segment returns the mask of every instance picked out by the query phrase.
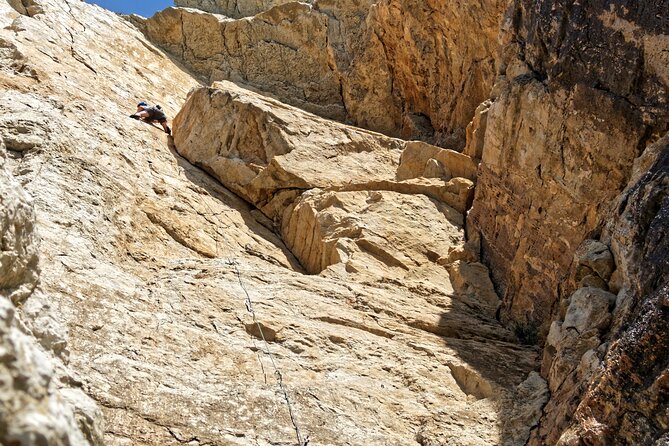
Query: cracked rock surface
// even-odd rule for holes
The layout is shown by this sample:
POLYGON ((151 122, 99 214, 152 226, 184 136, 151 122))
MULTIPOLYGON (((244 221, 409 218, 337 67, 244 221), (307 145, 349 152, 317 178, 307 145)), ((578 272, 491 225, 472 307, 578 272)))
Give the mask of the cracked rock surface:
POLYGON ((39 244, 35 231, 35 215, 30 197, 8 171, 7 166, 10 162, 3 138, 0 137, 0 412, 0 443, 13 445, 44 444, 62 446, 71 445, 102 444, 101 419, 99 410, 63 365, 69 360, 65 329, 53 315, 53 300, 38 288, 39 274, 38 260, 39 244))
POLYGON ((493 90, 494 100, 486 112, 485 131, 475 204, 470 215, 472 232, 480 233, 484 261, 492 268, 494 279, 503 300, 502 319, 534 325, 545 336, 557 309, 557 302, 574 291, 573 286, 559 287, 566 277, 575 252, 584 240, 601 231, 611 214, 613 204, 630 179, 636 159, 669 130, 669 19, 665 5, 650 2, 647 6, 632 2, 616 5, 606 1, 596 1, 585 4, 549 0, 539 2, 519 0, 513 3, 501 34, 502 51, 501 70, 493 90))
MULTIPOLYGON (((196 8, 207 12, 225 15, 229 17, 238 18, 253 16, 259 13, 267 10, 273 7, 287 3, 293 2, 295 0, 200 0, 175 0, 176 5, 182 7, 196 8)), ((306 0, 301 3, 314 3, 310 0, 306 0)))
POLYGON ((669 12, 662 2, 588 2, 516 0, 512 3, 500 36, 501 50, 500 71, 491 95, 493 100, 479 108, 478 121, 468 129, 473 141, 466 152, 481 160, 473 208, 468 215, 468 235, 480 241, 482 261, 491 268, 492 278, 502 298, 500 318, 544 344, 542 371, 552 393, 538 428, 534 430, 529 445, 667 445, 667 385, 661 384, 669 374, 666 295, 667 291, 666 209, 669 109, 669 12))
MULTIPOLYGON (((312 444, 457 445, 523 445, 546 397, 544 381, 529 372, 537 367, 537 349, 519 345, 514 336, 494 319, 498 302, 484 266, 466 261, 461 211, 435 192, 451 181, 457 190, 471 190, 472 179, 432 177, 395 179, 405 142, 321 120, 233 85, 216 89, 250 118, 235 132, 225 128, 228 123, 201 116, 198 132, 235 136, 269 151, 223 157, 229 178, 199 160, 219 181, 181 157, 188 135, 195 136, 183 117, 173 143, 159 130, 127 117, 140 99, 159 104, 173 117, 196 86, 190 100, 210 91, 121 17, 80 1, 40 0, 32 14, 1 0, 0 136, 12 141, 4 166, 33 198, 41 271, 39 292, 25 297, 19 308, 29 336, 49 351, 66 382, 75 383, 79 393, 60 390, 71 403, 79 428, 66 423, 63 444, 96 444, 99 434, 107 445, 250 445, 293 444, 296 436, 283 395, 278 390, 272 360, 281 372, 298 426, 312 444), (349 260, 311 268, 297 245, 312 252, 336 240, 349 260), (278 234, 303 233, 302 224, 324 227, 322 241, 286 244, 278 234), (320 151, 294 143, 301 136, 290 129, 302 125, 320 130, 320 151), (309 214, 303 223, 283 218, 301 205, 309 214), (272 190, 255 179, 271 172, 272 190), (246 310, 249 293, 258 325, 246 310), (352 154, 368 161, 338 163, 352 154), (353 223, 341 218, 342 208, 349 209, 353 223), (102 412, 103 424, 94 422, 97 409, 102 412), (366 178, 366 182, 350 183, 345 178, 366 178)), ((451 159, 431 148, 425 162, 451 159)))
POLYGON ((240 82, 270 94, 283 101, 324 117, 349 122, 361 127, 409 139, 421 139, 448 148, 463 148, 465 129, 478 105, 488 97, 496 74, 497 58, 497 37, 508 0, 463 1, 383 0, 319 0, 314 2, 197 0, 184 0, 176 3, 187 8, 169 8, 146 20, 138 19, 150 40, 170 52, 194 70, 212 81, 225 80, 240 82), (243 3, 246 13, 240 14, 239 8, 243 3))

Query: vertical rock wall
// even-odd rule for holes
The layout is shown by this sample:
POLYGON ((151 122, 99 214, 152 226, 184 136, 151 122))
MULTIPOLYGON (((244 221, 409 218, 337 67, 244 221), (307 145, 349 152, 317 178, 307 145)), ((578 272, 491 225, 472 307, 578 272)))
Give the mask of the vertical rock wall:
POLYGON ((641 165, 630 185, 616 202, 617 206, 607 224, 603 239, 610 245, 616 259, 621 287, 613 316, 609 350, 588 384, 585 396, 578 406, 572 426, 561 438, 561 444, 568 445, 586 442, 590 444, 662 445, 669 443, 669 386, 667 382, 669 369, 669 137, 665 137, 655 145, 641 165))
POLYGON ((600 241, 588 240, 577 251, 569 279, 578 281, 579 289, 561 301, 559 318, 552 323, 544 351, 542 372, 547 378, 552 395, 544 410, 544 417, 533 434, 530 445, 556 444, 562 446, 588 444, 653 445, 666 444, 666 431, 669 421, 666 410, 669 392, 665 382, 669 367, 669 166, 669 136, 650 147, 635 164, 633 177, 625 191, 616 199, 600 241))
MULTIPOLYGON (((270 93, 283 101, 328 118, 344 121, 393 136, 424 139, 445 147, 461 149, 464 145, 464 131, 478 104, 487 98, 495 76, 497 35, 507 0, 487 0, 479 2, 463 2, 396 0, 349 0, 343 1, 321 0, 310 4, 294 2, 261 2, 250 9, 259 13, 251 18, 236 20, 191 9, 169 8, 145 22, 145 31, 150 39, 176 55, 196 71, 212 80, 232 80, 270 93)), ((177 3, 238 17, 238 7, 225 2, 186 1, 177 3)))
POLYGON ((344 98, 349 115, 359 125, 408 138, 427 136, 433 142, 446 147, 461 149, 464 143, 464 130, 478 105, 488 98, 495 76, 497 36, 502 17, 508 2, 504 0, 492 0, 472 2, 445 1, 382 0, 371 6, 366 22, 365 45, 354 57, 351 68, 343 74, 344 98))
POLYGON ((530 342, 545 342, 542 371, 552 394, 529 445, 653 445, 666 443, 667 359, 667 256, 666 241, 667 170, 669 115, 669 14, 666 2, 612 2, 518 1, 510 8, 501 35, 500 73, 492 91, 492 103, 482 105, 467 133, 470 138, 465 153, 482 158, 474 204, 468 216, 469 237, 479 242, 481 257, 490 266, 498 290, 504 296, 500 317, 530 342))
POLYGON ((491 266, 498 289, 504 297, 503 318, 546 335, 551 316, 555 314, 558 296, 573 291, 560 288, 576 249, 585 238, 599 234, 612 201, 626 185, 635 159, 667 130, 669 91, 667 9, 658 3, 641 7, 635 1, 616 6, 604 1, 572 4, 566 1, 516 1, 508 15, 503 36, 501 71, 493 91, 493 102, 488 112, 476 198, 469 220, 472 236, 480 234, 482 258, 491 266))

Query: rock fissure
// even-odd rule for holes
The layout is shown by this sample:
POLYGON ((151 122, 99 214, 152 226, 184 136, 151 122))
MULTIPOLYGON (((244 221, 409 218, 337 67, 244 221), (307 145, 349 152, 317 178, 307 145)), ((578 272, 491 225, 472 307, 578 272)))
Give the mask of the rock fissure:
POLYGON ((666 320, 667 135, 666 12, 653 3, 610 9, 605 1, 487 0, 476 3, 408 0, 295 2, 284 0, 183 0, 150 18, 122 17, 74 0, 0 0, 0 270, 0 349, 9 352, 0 363, 1 380, 0 443, 40 437, 52 445, 295 444, 295 419, 267 374, 260 338, 269 341, 305 433, 317 444, 456 445, 632 444, 654 446, 663 441, 662 378, 666 371, 666 320), (174 142, 125 117, 139 99, 161 104, 173 121, 174 142), (252 324, 240 308, 239 272, 263 317, 252 324), (209 88, 179 64, 213 82, 209 88), (237 277, 225 261, 239 262, 237 277))
MULTIPOLYGON (((408 26, 413 26, 417 20, 426 20, 422 12, 412 16, 414 5, 404 5, 389 12, 386 2, 363 1, 356 4, 349 2, 339 5, 324 3, 316 8, 297 6, 298 2, 281 2, 263 13, 245 19, 219 23, 224 40, 219 48, 214 42, 222 39, 213 39, 210 48, 196 50, 210 56, 210 63, 195 55, 186 61, 214 80, 225 79, 245 82, 264 91, 271 91, 281 99, 328 117, 345 120, 388 134, 438 139, 436 135, 461 134, 467 122, 460 122, 460 129, 453 128, 454 110, 465 107, 471 115, 478 104, 461 104, 456 89, 441 103, 424 96, 417 86, 439 93, 437 82, 461 86, 466 95, 473 91, 483 99, 480 82, 490 84, 493 76, 492 63, 483 68, 478 63, 494 52, 481 49, 492 45, 493 33, 486 29, 485 39, 472 44, 466 49, 474 53, 472 66, 467 59, 450 70, 443 70, 434 58, 442 55, 432 46, 453 45, 451 27, 461 26, 449 15, 453 12, 441 9, 435 15, 443 14, 449 18, 442 22, 435 19, 431 25, 444 34, 429 44, 412 41, 408 51, 396 48, 397 39, 404 37, 395 30, 397 21, 406 21, 408 26), (255 72, 252 64, 240 59, 246 56, 252 60, 272 58, 269 49, 257 44, 268 40, 299 49, 294 56, 281 55, 311 68, 308 73, 299 69, 303 79, 285 71, 285 67, 270 60, 263 74, 255 72), (407 79, 406 67, 412 64, 434 65, 445 78, 425 74, 425 81, 416 85, 407 79), (370 62, 383 67, 382 80, 375 79, 365 68, 370 62), (448 125, 437 114, 438 110, 448 115, 448 125), (372 107, 387 107, 388 113, 384 115, 372 107), (450 82, 449 76, 464 77, 460 81, 450 82), (231 39, 236 42, 234 52, 229 45, 231 39), (430 124, 424 127, 421 116, 430 124), (230 59, 221 63, 221 55, 230 59), (287 42, 304 42, 301 46, 287 42)), ((172 17, 188 15, 190 20, 208 20, 205 13, 182 9, 180 13, 171 12, 157 15, 146 22, 147 35, 158 44, 170 49, 176 42, 158 31, 158 24, 171 27, 172 17)), ((493 2, 487 14, 502 16, 502 2, 493 2)), ((204 11, 228 11, 237 16, 223 5, 212 7, 208 4, 199 4, 204 11)), ((197 33, 184 29, 190 42, 199 41, 197 33)), ((424 35, 418 32, 410 39, 422 39, 424 35)))
POLYGON ((95 74, 97 74, 97 71, 77 53, 74 47, 75 42, 74 37, 71 31, 67 30, 69 34, 71 40, 70 51, 71 56, 80 63, 90 70, 95 74))

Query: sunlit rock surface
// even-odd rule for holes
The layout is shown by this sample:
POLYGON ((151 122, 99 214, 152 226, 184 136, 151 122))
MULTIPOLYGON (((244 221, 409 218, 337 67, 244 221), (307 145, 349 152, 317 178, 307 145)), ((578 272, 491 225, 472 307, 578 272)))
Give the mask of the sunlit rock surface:
POLYGON ((667 72, 667 14, 663 5, 515 1, 504 16, 505 2, 317 1, 313 3, 185 1, 150 18, 121 17, 77 0, 0 0, 0 137, 2 141, 0 197, 0 341, 1 442, 123 445, 236 444, 241 445, 308 444, 459 445, 659 445, 666 441, 667 311, 667 72), (140 99, 161 104, 173 121, 174 138, 129 117, 140 99), (278 368, 286 394, 276 382, 278 368))
POLYGON ((225 79, 240 82, 267 92, 284 101, 325 117, 354 123, 359 126, 394 136, 423 139, 448 148, 463 148, 465 129, 478 105, 487 98, 495 77, 497 37, 507 0, 487 0, 483 2, 391 0, 326 0, 311 2, 264 1, 250 2, 189 0, 176 3, 191 8, 170 8, 157 14, 142 25, 151 40, 178 57, 189 67, 213 81, 225 79), (232 19, 253 14, 257 15, 242 19, 232 19))
MULTIPOLYGON (((201 0, 175 0, 176 6, 194 8, 213 13, 225 15, 229 17, 238 18, 252 16, 276 6, 295 1, 293 0, 201 0)), ((301 3, 312 3, 312 0, 306 0, 301 3)))
MULTIPOLYGON (((227 166, 234 183, 217 174, 224 185, 178 155, 187 129, 175 122, 175 145, 161 130, 128 118, 139 99, 160 104, 172 118, 200 82, 147 40, 131 23, 105 10, 79 1, 37 1, 39 9, 15 8, 1 0, 0 135, 7 141, 8 156, 4 167, 33 199, 36 232, 42 240, 38 251, 41 272, 39 290, 22 298, 21 308, 12 310, 25 320, 26 336, 39 343, 59 371, 56 376, 70 377, 52 385, 73 384, 81 395, 60 391, 73 407, 73 425, 64 409, 53 426, 43 421, 39 427, 49 433, 71 439, 70 444, 95 444, 97 431, 107 445, 257 444, 297 441, 286 403, 277 385, 273 363, 280 370, 301 436, 309 436, 311 444, 523 444, 544 400, 545 383, 530 373, 537 365, 537 350, 517 345, 514 335, 493 318, 498 301, 484 267, 455 258, 466 257, 462 219, 473 181, 457 176, 401 179, 394 178, 406 143, 338 124, 314 120, 314 128, 323 130, 321 150, 306 150, 301 142, 285 156, 297 158, 285 163, 261 129, 239 132, 269 151, 264 162, 241 153, 238 166, 227 166), (258 175, 276 165, 307 183, 301 193, 267 207, 254 197, 265 197, 263 187, 250 186, 248 168, 258 175), (280 235, 305 233, 283 216, 297 206, 313 209, 309 225, 318 221, 325 230, 323 240, 285 244, 280 235), (350 258, 310 270, 306 251, 322 249, 331 239, 351 247, 350 258), (351 139, 360 143, 352 153, 375 161, 324 165, 329 142, 336 157, 340 141, 351 139), (439 193, 451 182, 460 210, 439 193), (343 221, 335 201, 341 199, 350 209, 351 222, 343 221), (337 225, 362 229, 360 235, 337 233, 337 225), (251 298, 258 325, 247 310, 246 293, 251 298)), ((230 102, 251 109, 253 100, 265 105, 261 116, 275 118, 289 114, 273 136, 295 142, 299 135, 280 135, 306 117, 272 99, 263 99, 230 86, 241 97, 255 97, 250 103, 230 102)), ((225 121, 199 119, 203 130, 221 136, 225 121)))
POLYGON ((503 296, 505 320, 515 320, 538 326, 545 337, 560 293, 570 294, 574 289, 558 289, 581 242, 600 231, 609 215, 613 201, 628 184, 636 157, 667 132, 669 117, 669 66, 666 62, 669 49, 667 11, 658 4, 647 7, 630 3, 625 7, 599 1, 571 8, 566 2, 542 2, 516 1, 509 11, 502 35, 504 59, 493 92, 494 99, 487 112, 484 144, 474 207, 470 215, 472 227, 481 234, 483 255, 503 296))

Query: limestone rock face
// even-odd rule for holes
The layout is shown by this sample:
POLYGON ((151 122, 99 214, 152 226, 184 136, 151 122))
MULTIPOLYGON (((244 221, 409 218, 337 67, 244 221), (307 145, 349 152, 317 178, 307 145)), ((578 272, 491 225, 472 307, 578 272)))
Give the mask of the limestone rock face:
POLYGON ((501 318, 545 341, 542 373, 552 394, 537 429, 533 431, 529 445, 665 444, 666 412, 658 403, 667 399, 666 387, 660 384, 667 374, 666 343, 666 308, 662 306, 667 268, 663 242, 657 242, 668 226, 663 218, 669 103, 669 22, 665 5, 653 4, 596 2, 583 3, 515 0, 502 29, 500 72, 492 92, 492 103, 481 105, 468 131, 469 140, 464 153, 481 160, 474 203, 467 219, 468 236, 478 244, 483 262, 491 268, 493 280, 503 297, 501 318))
POLYGON ((291 104, 326 117, 342 120, 347 118, 341 94, 341 88, 328 46, 327 15, 314 11, 308 4, 291 2, 273 8, 250 19, 236 20, 192 9, 170 8, 158 13, 146 22, 146 33, 149 38, 175 55, 195 71, 212 81, 227 79, 263 90, 291 104))
POLYGON ((191 92, 186 103, 175 119, 175 144, 180 153, 194 163, 213 173, 225 186, 262 210, 270 218, 278 222, 283 216, 283 210, 299 191, 314 188, 324 188, 342 191, 369 190, 385 190, 410 194, 421 193, 444 202, 463 213, 471 202, 475 169, 473 161, 467 156, 423 143, 407 142, 326 120, 241 88, 229 82, 219 82, 208 88, 202 88, 191 92), (450 180, 417 178, 409 158, 426 159, 437 157, 455 178, 450 180), (203 115, 210 124, 203 125, 203 115))
POLYGON ((397 279, 422 276, 417 272, 430 263, 435 278, 444 273, 443 266, 436 262, 455 245, 462 244, 462 216, 471 202, 475 165, 468 156, 420 142, 406 142, 331 122, 242 89, 229 82, 221 82, 192 92, 182 110, 175 119, 175 144, 182 155, 211 172, 233 191, 263 211, 266 216, 275 221, 288 247, 309 273, 319 273, 331 265, 340 264, 346 272, 397 279), (420 167, 435 157, 456 179, 423 179, 420 167), (299 196, 304 190, 311 190, 308 195, 299 196))
POLYGON ((2 178, 0 185, 0 195, 3 199, 0 203, 0 269, 0 293, 15 303, 21 302, 34 291, 37 284, 39 274, 37 248, 37 242, 34 231, 34 214, 28 198, 19 184, 10 177, 5 167, 7 155, 5 144, 0 134, 0 174, 2 178))
MULTIPOLYGON (((252 16, 265 11, 273 7, 287 3, 293 2, 295 0, 202 0, 175 0, 176 6, 184 7, 195 8, 212 13, 224 15, 234 18, 239 18, 252 16)), ((314 3, 310 0, 303 0, 302 3, 314 3)))
POLYGON ((669 139, 665 137, 650 149, 638 167, 631 183, 618 201, 620 205, 614 212, 604 236, 609 240, 621 272, 623 288, 618 295, 618 303, 613 321, 614 329, 611 345, 595 378, 589 383, 587 391, 575 415, 574 426, 564 436, 563 444, 569 444, 571 437, 593 442, 619 441, 624 444, 662 444, 666 439, 666 431, 669 419, 665 410, 668 387, 664 384, 669 366, 669 329, 667 323, 669 271, 669 239, 667 235, 669 224, 669 139), (618 407, 611 406, 611 395, 625 403, 618 407))
POLYGON ((584 2, 515 0, 502 25, 500 56, 495 55, 504 1, 322 0, 311 2, 184 0, 149 19, 125 19, 84 2, 72 0, 0 0, 0 350, 0 443, 74 445, 293 444, 308 436, 313 445, 660 445, 667 440, 669 197, 668 23, 663 2, 584 2), (127 117, 139 100, 161 103, 173 121, 174 139, 127 117), (538 348, 519 344, 518 335, 545 341, 539 376, 538 348), (351 122, 392 136, 350 127, 351 122), (195 75, 218 82, 206 87, 195 75))
MULTIPOLYGON (((354 0, 338 1, 322 0, 311 5, 297 2, 247 2, 252 10, 271 8, 249 19, 233 20, 191 9, 171 8, 157 14, 145 23, 146 35, 154 42, 170 51, 199 73, 212 80, 230 79, 272 94, 283 101, 328 118, 350 121, 359 126, 394 136, 423 139, 447 147, 461 149, 464 144, 464 131, 478 105, 487 98, 495 76, 497 33, 507 0, 487 0, 481 3, 440 1, 430 2, 407 0, 354 0)), ((179 3, 235 17, 239 15, 237 2, 188 2, 179 3)))
POLYGON ((439 202, 422 195, 400 194, 395 192, 375 191, 343 192, 323 192, 316 190, 302 196, 293 207, 286 209, 281 228, 284 240, 309 272, 318 273, 330 266, 341 263, 347 272, 390 277, 398 281, 407 275, 414 276, 420 275, 421 267, 427 268, 430 263, 439 269, 435 275, 444 273, 443 268, 434 261, 454 244, 463 243, 462 220, 461 215, 439 202))
POLYGON ((344 77, 344 97, 347 110, 356 124, 391 134, 397 134, 405 137, 422 136, 439 145, 459 149, 464 145, 464 131, 479 104, 488 98, 495 76, 497 37, 502 17, 508 3, 506 0, 491 0, 482 2, 399 0, 386 0, 378 2, 372 7, 366 21, 366 44, 344 77))
MULTIPOLYGON (((327 121, 233 85, 205 88, 123 18, 82 1, 38 0, 41 12, 32 16, 0 0, 0 134, 12 143, 4 166, 34 199, 35 227, 40 236, 40 288, 21 300, 20 310, 4 301, 0 327, 20 321, 26 338, 53 358, 54 372, 39 374, 40 389, 60 389, 30 396, 38 405, 48 396, 68 402, 70 411, 54 406, 61 420, 75 420, 81 431, 73 430, 68 443, 59 427, 41 418, 37 422, 51 444, 97 444, 173 446, 188 443, 253 445, 297 442, 285 398, 276 385, 274 365, 280 370, 296 424, 312 444, 461 445, 524 444, 545 395, 545 383, 529 372, 537 367, 537 349, 517 344, 514 335, 493 318, 498 301, 487 272, 464 247, 463 214, 471 197, 473 180, 460 177, 456 165, 430 145, 422 148, 451 171, 453 178, 396 178, 406 142, 327 121), (175 140, 168 139, 161 131, 127 117, 140 99, 161 104, 171 118, 186 103, 174 124, 175 140), (290 234, 290 218, 299 205, 311 213, 304 220, 322 225, 322 241, 291 242, 299 261, 278 234, 290 234), (304 274, 312 250, 324 252, 332 240, 347 248, 348 262, 320 263, 320 274, 304 274), (221 182, 181 157, 178 151, 189 154, 221 182), (96 406, 102 409, 104 428, 95 420, 96 406), (350 224, 342 216, 340 202, 350 210, 350 224)), ((288 25, 293 10, 304 11, 304 4, 270 9, 263 20, 288 25)), ((20 389, 11 388, 5 401, 24 401, 20 389)), ((1 329, 4 349, 18 352, 1 329)), ((217 27, 230 19, 207 16, 217 27)), ((202 39, 217 38, 200 26, 202 39)))
POLYGON ((2 381, 0 388, 1 409, 0 426, 0 443, 5 444, 38 444, 43 441, 50 445, 67 446, 82 445, 103 445, 99 408, 79 389, 62 386, 71 378, 58 369, 61 365, 53 358, 53 352, 46 351, 36 343, 32 333, 26 333, 26 327, 19 312, 5 296, 0 296, 0 343, 3 353, 3 357, 0 363, 0 374, 2 381))
POLYGON ((45 444, 63 446, 102 444, 102 436, 99 410, 80 389, 70 388, 70 377, 55 356, 66 358, 67 352, 61 326, 51 317, 40 313, 38 306, 48 306, 48 299, 37 288, 39 276, 38 259, 38 243, 35 231, 35 217, 30 199, 20 185, 9 173, 6 167, 8 155, 2 137, 0 137, 0 349, 0 444, 45 444), (30 297, 29 305, 25 305, 22 312, 14 304, 23 303, 30 297))
POLYGON ((646 150, 636 162, 629 185, 619 197, 603 232, 602 241, 587 240, 577 251, 579 263, 571 267, 577 272, 586 265, 601 265, 600 270, 610 273, 609 258, 609 244, 615 260, 616 273, 608 280, 608 288, 620 289, 617 296, 597 288, 578 289, 571 298, 563 321, 553 321, 546 343, 542 368, 552 393, 539 428, 532 434, 531 445, 555 444, 560 445, 602 444, 649 445, 663 444, 668 420, 662 405, 667 401, 667 389, 663 384, 668 368, 667 350, 669 335, 666 322, 669 273, 667 254, 667 206, 669 194, 669 137, 664 137, 646 150), (608 314, 614 298, 615 310, 608 314), (618 406, 613 401, 625 402, 618 406))
POLYGON ((560 292, 569 295, 574 289, 559 290, 558 285, 566 278, 576 250, 584 239, 600 230, 615 198, 628 183, 635 158, 666 131, 669 113, 669 72, 666 56, 669 45, 666 9, 657 3, 643 8, 637 3, 614 7, 603 1, 572 5, 568 2, 515 1, 504 26, 501 71, 493 91, 494 101, 486 113, 484 143, 474 206, 468 218, 474 232, 480 234, 484 261, 492 268, 495 283, 503 296, 503 321, 520 321, 537 328, 544 336, 557 309, 560 292))

